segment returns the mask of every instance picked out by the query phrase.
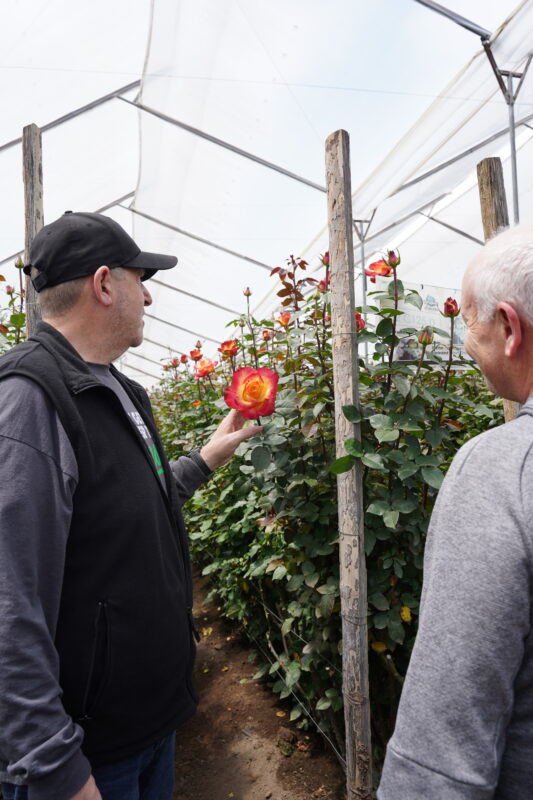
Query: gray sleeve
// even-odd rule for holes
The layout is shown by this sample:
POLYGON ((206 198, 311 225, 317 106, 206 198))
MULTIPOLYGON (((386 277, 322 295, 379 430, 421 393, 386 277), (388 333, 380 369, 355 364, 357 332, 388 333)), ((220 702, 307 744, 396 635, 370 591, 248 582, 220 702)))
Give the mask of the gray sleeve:
POLYGON ((66 546, 72 509, 72 497, 77 481, 77 466, 70 443, 53 408, 37 385, 25 378, 11 377, 1 381, 0 429, 0 642, 0 780, 28 786, 30 800, 65 800, 80 790, 90 775, 90 766, 80 749, 84 731, 66 714, 61 701, 58 655, 54 643, 60 600, 66 546))
MULTIPOLYGON (((521 501, 521 478, 525 462, 531 467, 532 459, 518 424, 512 423, 473 440, 459 452, 444 482, 433 513, 426 547, 420 626, 402 694, 394 734, 388 746, 381 782, 377 796, 381 800, 412 800, 426 796, 438 800, 488 800, 494 796, 499 777, 507 726, 513 710, 513 685, 524 656, 526 638, 530 631, 530 548, 521 501)), ((525 787, 523 798, 529 797, 531 787, 525 787)))
POLYGON ((170 462, 171 469, 174 476, 180 502, 182 506, 195 492, 213 473, 201 456, 198 449, 195 449, 186 456, 182 456, 176 461, 170 462))

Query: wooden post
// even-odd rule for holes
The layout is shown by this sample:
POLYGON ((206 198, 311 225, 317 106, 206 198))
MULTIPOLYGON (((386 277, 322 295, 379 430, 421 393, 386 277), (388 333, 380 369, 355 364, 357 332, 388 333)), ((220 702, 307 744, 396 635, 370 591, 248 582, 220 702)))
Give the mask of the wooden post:
MULTIPOLYGON (((23 128, 22 144, 23 150, 23 169, 25 216, 25 248, 24 257, 25 263, 29 263, 29 250, 34 237, 44 224, 43 213, 43 185, 41 131, 37 125, 31 124, 23 128)), ((26 328, 28 337, 34 332, 36 324, 41 318, 38 296, 34 289, 29 276, 26 276, 26 328)))
MULTIPOLYGON (((364 541, 364 525, 361 468, 358 464, 349 471, 338 475, 338 506, 340 541, 340 586, 343 644, 343 688, 346 734, 347 800, 370 800, 372 796, 372 762, 368 673, 367 587, 364 541)), ((331 281, 331 314, 337 457, 345 455, 344 443, 347 438, 360 436, 360 427, 346 420, 341 407, 348 405, 359 406, 358 378, 358 354, 355 323, 353 232, 349 146, 349 135, 341 129, 329 136, 326 142, 326 171, 331 281)))
MULTIPOLYGON (((504 183, 502 164, 500 158, 492 157, 485 159, 478 163, 477 170, 483 228, 486 241, 505 229, 509 227, 509 220, 504 183)), ((518 412, 518 402, 503 399, 505 421, 509 422, 515 418, 518 412)))

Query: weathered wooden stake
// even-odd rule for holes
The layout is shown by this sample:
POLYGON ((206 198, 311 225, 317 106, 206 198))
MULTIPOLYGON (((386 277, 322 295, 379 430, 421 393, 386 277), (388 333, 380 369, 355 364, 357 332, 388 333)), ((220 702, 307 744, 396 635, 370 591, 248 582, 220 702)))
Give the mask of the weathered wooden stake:
MULTIPOLYGON (((340 586, 343 644, 343 689, 346 732, 347 800, 370 800, 372 796, 372 769, 368 672, 367 587, 364 541, 364 525, 361 468, 357 465, 338 476, 338 506, 340 541, 340 586)), ((351 437, 361 438, 359 426, 349 422, 343 414, 342 407, 347 405, 359 407, 358 376, 358 354, 355 323, 353 234, 349 145, 348 132, 341 130, 329 136, 326 142, 326 170, 331 280, 331 312, 337 458, 345 455, 344 442, 351 437)))
MULTIPOLYGON (((478 163, 477 170, 483 228, 486 241, 505 229, 509 227, 509 220, 501 159, 495 157, 485 159, 478 163)), ((505 421, 509 422, 515 418, 518 412, 518 402, 503 399, 505 421)))
MULTIPOLYGON (((24 259, 25 263, 29 263, 29 251, 32 240, 44 224, 43 211, 43 185, 41 131, 37 125, 31 124, 23 128, 22 144, 23 150, 23 169, 25 216, 25 248, 24 259)), ((40 319, 41 315, 38 297, 28 276, 26 276, 26 313, 27 337, 34 332, 36 324, 40 319)))

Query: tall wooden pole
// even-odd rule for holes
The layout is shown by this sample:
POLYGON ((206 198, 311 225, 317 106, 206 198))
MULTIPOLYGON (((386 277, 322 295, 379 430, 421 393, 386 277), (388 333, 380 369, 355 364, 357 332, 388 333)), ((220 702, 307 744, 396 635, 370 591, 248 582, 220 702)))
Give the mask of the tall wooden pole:
MULTIPOLYGON (((477 170, 482 220, 485 239, 487 241, 500 232, 509 227, 509 220, 501 159, 495 157, 485 159, 478 163, 477 170)), ((509 422, 515 418, 518 412, 518 402, 503 399, 505 421, 509 422)))
MULTIPOLYGON (((25 250, 24 257, 25 263, 29 263, 29 250, 34 237, 44 224, 43 209, 43 182, 41 132, 38 126, 33 123, 23 128, 22 144, 23 150, 23 171, 25 214, 25 250)), ((41 315, 38 297, 28 276, 26 280, 26 315, 27 337, 34 332, 36 324, 40 319, 41 315)))
MULTIPOLYGON (((338 506, 340 541, 340 586, 343 644, 343 688, 346 732, 347 800, 370 800, 372 796, 372 769, 368 672, 367 587, 364 541, 364 525, 361 468, 357 463, 350 471, 338 475, 338 506)), ((326 170, 331 280, 331 313, 335 407, 336 447, 337 458, 345 454, 344 443, 350 437, 360 438, 359 425, 348 422, 341 408, 347 405, 359 406, 358 377, 358 352, 355 324, 354 269, 349 138, 347 132, 340 130, 329 136, 326 142, 326 170)))

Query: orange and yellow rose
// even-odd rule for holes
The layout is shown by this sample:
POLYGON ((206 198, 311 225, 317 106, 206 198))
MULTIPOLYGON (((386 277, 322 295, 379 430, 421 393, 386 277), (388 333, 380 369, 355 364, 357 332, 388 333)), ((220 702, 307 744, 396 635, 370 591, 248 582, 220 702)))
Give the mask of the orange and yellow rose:
POLYGON ((238 410, 244 418, 254 420, 261 416, 269 416, 274 412, 278 377, 277 373, 267 368, 260 368, 244 367, 239 369, 234 373, 231 384, 224 393, 224 400, 229 407, 238 410))
POLYGON ((370 276, 370 281, 374 283, 376 282, 376 276, 382 277, 386 277, 390 276, 393 271, 392 266, 383 259, 379 260, 371 263, 365 271, 365 275, 370 276))
POLYGON ((224 357, 231 357, 237 355, 239 349, 239 345, 238 341, 234 339, 235 340, 229 340, 222 342, 218 350, 222 355, 224 357))
POLYGON ((199 378, 204 377, 215 371, 214 370, 218 362, 214 362, 210 359, 206 358, 203 358, 196 362, 195 367, 195 377, 199 378))

